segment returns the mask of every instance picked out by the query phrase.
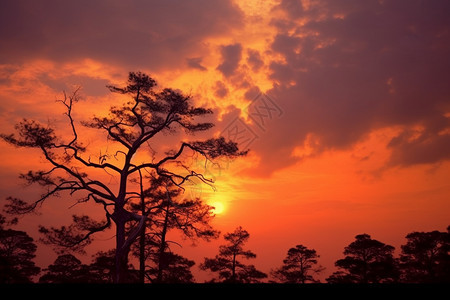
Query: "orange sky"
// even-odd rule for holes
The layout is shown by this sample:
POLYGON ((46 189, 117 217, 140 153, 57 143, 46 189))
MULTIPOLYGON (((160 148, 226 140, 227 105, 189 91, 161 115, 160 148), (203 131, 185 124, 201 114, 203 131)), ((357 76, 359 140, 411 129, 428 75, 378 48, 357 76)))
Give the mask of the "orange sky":
MULTIPOLYGON (((251 150, 246 158, 223 163, 223 170, 207 169, 216 180, 216 193, 205 186, 198 191, 206 199, 222 203, 224 210, 213 222, 224 233, 242 225, 251 235, 248 247, 258 255, 254 264, 265 272, 280 266, 289 248, 299 244, 316 249, 321 256, 320 263, 327 268, 321 278, 333 272, 333 264, 357 234, 365 233, 398 249, 410 231, 444 230, 450 223, 450 71, 450 24, 446 12, 450 9, 448 1, 336 1, 332 0, 222 1, 76 1, 72 2, 50 1, 2 1, 0 5, 0 127, 3 133, 13 132, 15 123, 24 117, 55 124, 64 132, 63 108, 54 102, 61 97, 63 90, 69 92, 81 85, 83 99, 75 107, 75 118, 82 119, 104 112, 119 99, 105 88, 107 84, 124 84, 128 72, 138 70, 151 74, 160 85, 176 88, 192 95, 199 105, 206 105, 215 109, 216 125, 208 134, 232 138, 229 128, 246 131, 238 142, 251 150), (267 116, 259 119, 258 112, 267 116)), ((14 148, 0 140, 0 201, 9 196, 31 197, 37 193, 34 187, 23 189, 17 178, 19 173, 42 168, 43 158, 36 152, 14 148)), ((41 215, 24 218, 20 226, 35 234, 38 224, 53 225, 68 224, 67 215, 87 210, 80 205, 68 210, 74 202, 57 200, 44 204, 41 215)), ((214 255, 221 240, 210 244, 202 243, 194 250, 187 245, 180 252, 200 263, 202 257, 214 255)), ((49 250, 40 244, 38 253, 46 264, 55 258, 43 258, 49 250)), ((104 147, 93 132, 86 132, 86 140, 104 147)), ((103 233, 96 244, 98 248, 111 239, 111 233, 103 233)))

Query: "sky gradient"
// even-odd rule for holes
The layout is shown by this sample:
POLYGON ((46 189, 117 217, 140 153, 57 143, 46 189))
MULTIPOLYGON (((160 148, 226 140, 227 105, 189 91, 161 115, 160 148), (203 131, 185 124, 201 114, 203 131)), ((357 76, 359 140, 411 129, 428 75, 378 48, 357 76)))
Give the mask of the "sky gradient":
MULTIPOLYGON (((367 233, 374 238, 399 248, 410 231, 444 230, 450 223, 450 37, 449 0, 338 0, 164 1, 34 1, 6 0, 0 2, 0 127, 3 134, 13 132, 15 124, 23 118, 35 119, 43 123, 51 123, 64 130, 63 108, 54 101, 80 86, 82 98, 75 108, 75 117, 81 120, 106 112, 109 106, 120 101, 104 87, 109 84, 124 85, 129 71, 143 71, 154 77, 160 85, 179 89, 192 96, 196 104, 213 107, 216 126, 207 134, 234 139, 251 150, 246 158, 223 163, 223 168, 206 170, 216 181, 217 193, 205 187, 195 191, 211 202, 220 202, 225 209, 213 222, 221 232, 229 232, 240 225, 250 233, 248 247, 259 256, 253 263, 266 273, 280 265, 289 248, 299 244, 316 249, 321 258, 318 262, 326 268, 323 277, 332 273, 334 261, 342 257, 343 248, 358 234, 367 233), (245 133, 233 136, 234 129, 245 133)), ((0 202, 9 196, 33 197, 36 193, 35 187, 24 188, 18 179, 19 173, 42 168, 43 158, 36 152, 14 148, 0 140, 0 202)), ((57 199, 44 204, 41 215, 25 217, 19 225, 36 234, 37 224, 52 225, 69 224, 67 216, 87 209, 81 205, 71 208, 71 199, 57 199)), ((216 254, 219 242, 201 243, 194 249, 187 245, 179 252, 200 263, 202 258, 216 254)), ((101 234, 96 246, 100 248, 111 239, 112 232, 101 234)), ((96 141, 95 133, 86 131, 87 140, 96 141)))

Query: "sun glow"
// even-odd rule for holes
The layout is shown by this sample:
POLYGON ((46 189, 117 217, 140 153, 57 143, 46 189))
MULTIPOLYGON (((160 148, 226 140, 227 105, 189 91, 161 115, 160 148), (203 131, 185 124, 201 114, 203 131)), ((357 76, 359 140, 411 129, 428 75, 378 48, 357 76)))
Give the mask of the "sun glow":
POLYGON ((225 209, 225 204, 224 206, 223 202, 217 201, 215 201, 210 204, 210 205, 214 207, 213 212, 216 214, 220 214, 224 213, 225 209))
POLYGON ((223 214, 226 212, 226 201, 221 194, 217 194, 217 192, 213 194, 212 194, 209 201, 208 200, 208 205, 209 205, 215 208, 212 210, 214 214, 218 215, 223 214))

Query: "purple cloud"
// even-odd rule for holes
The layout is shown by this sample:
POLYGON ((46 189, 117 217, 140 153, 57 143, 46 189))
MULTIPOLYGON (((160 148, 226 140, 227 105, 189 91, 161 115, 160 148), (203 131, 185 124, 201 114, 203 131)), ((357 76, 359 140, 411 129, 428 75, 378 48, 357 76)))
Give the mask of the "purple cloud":
POLYGON ((260 168, 268 171, 285 167, 300 159, 291 157, 293 149, 304 142, 309 134, 313 134, 319 142, 315 149, 316 154, 328 149, 347 149, 363 138, 374 129, 398 125, 406 127, 422 125, 425 129, 416 140, 408 139, 404 133, 388 144, 393 153, 388 166, 405 166, 423 163, 433 163, 450 158, 450 135, 444 133, 450 126, 450 119, 443 116, 450 111, 450 29, 450 20, 444 12, 450 11, 450 3, 446 1, 387 1, 322 1, 308 10, 288 10, 294 4, 290 1, 282 1, 278 9, 286 12, 287 19, 273 19, 272 24, 279 29, 271 45, 272 50, 284 57, 286 62, 271 62, 271 78, 279 84, 272 92, 285 112, 282 119, 274 122, 268 127, 269 133, 261 137, 261 141, 253 146, 262 156, 260 168))
POLYGON ((242 45, 238 43, 236 44, 226 45, 221 47, 221 52, 223 61, 217 68, 225 77, 229 77, 234 74, 234 73, 238 67, 242 56, 242 45))

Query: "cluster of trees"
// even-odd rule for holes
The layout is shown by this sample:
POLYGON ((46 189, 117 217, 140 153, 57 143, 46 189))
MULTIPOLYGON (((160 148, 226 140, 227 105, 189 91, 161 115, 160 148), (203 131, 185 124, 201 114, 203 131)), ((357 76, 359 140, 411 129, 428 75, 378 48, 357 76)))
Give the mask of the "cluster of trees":
MULTIPOLYGON (((68 226, 39 228, 44 243, 53 245, 59 256, 54 263, 44 270, 39 282, 148 282, 194 282, 191 269, 195 262, 173 253, 166 233, 175 229, 194 242, 198 239, 209 240, 218 238, 220 233, 211 227, 210 222, 213 217, 213 208, 198 198, 187 199, 183 196, 186 185, 194 180, 213 187, 213 180, 207 177, 207 165, 217 167, 217 161, 246 155, 247 151, 238 150, 237 144, 222 137, 189 140, 190 137, 204 137, 204 132, 213 127, 213 123, 196 121, 200 117, 206 117, 212 113, 211 109, 194 106, 191 97, 169 88, 159 89, 154 78, 139 72, 130 72, 126 87, 108 86, 109 90, 131 99, 121 105, 112 106, 107 116, 95 116, 88 121, 76 122, 73 113, 74 105, 79 101, 78 90, 58 101, 64 106, 67 126, 54 127, 25 119, 16 125, 17 133, 0 135, 1 139, 14 146, 40 152, 47 169, 30 171, 19 176, 28 183, 41 186, 44 192, 37 198, 30 201, 9 197, 4 210, 9 218, 36 211, 48 199, 75 199, 76 204, 94 203, 102 210, 105 219, 97 221, 86 215, 73 216, 73 223, 68 226), (115 228, 115 250, 97 253, 90 265, 82 264, 72 253, 83 252, 85 247, 91 243, 95 233, 111 228, 115 228), (80 137, 89 130, 97 130, 106 137, 106 144, 97 149, 91 149, 97 144, 80 137), (136 270, 128 261, 132 255, 140 262, 136 270), (85 131, 79 131, 79 123, 85 127, 85 131), (165 144, 161 146, 161 140, 168 137, 165 144), (66 130, 62 137, 56 133, 66 130), (168 150, 168 144, 176 147, 168 150)), ((327 282, 425 282, 448 281, 448 233, 435 232, 429 233, 413 233, 407 236, 408 242, 402 249, 402 255, 398 260, 393 257, 393 247, 372 239, 366 234, 356 236, 356 240, 344 250, 345 258, 335 263, 340 270, 329 277, 327 282)), ((252 265, 247 265, 241 260, 255 258, 256 254, 243 248, 250 234, 241 227, 223 236, 227 244, 220 247, 218 255, 204 260, 199 267, 217 274, 213 282, 252 283, 263 281, 269 276, 252 265)), ((33 262, 37 246, 27 233, 7 228, 6 225, 15 223, 17 219, 8 220, 0 217, 0 282, 30 282, 42 271, 33 262)), ((315 250, 298 245, 290 250, 282 266, 271 273, 275 281, 297 283, 316 282, 315 276, 323 270, 318 264, 318 256, 315 250)))
MULTIPOLYGON (((445 232, 436 231, 428 232, 412 232, 406 236, 407 242, 401 246, 401 253, 399 257, 394 257, 394 247, 373 239, 367 234, 357 235, 354 241, 345 248, 343 253, 345 257, 334 262, 339 270, 330 275, 326 280, 330 284, 349 283, 371 284, 376 283, 450 283, 450 225, 445 232)), ((91 264, 84 264, 72 254, 60 254, 53 263, 42 271, 33 261, 37 247, 32 238, 25 232, 4 228, 5 218, 0 217, 0 283, 30 283, 34 281, 41 283, 113 283, 115 276, 115 250, 94 254, 91 264)), ((216 278, 211 278, 210 283, 261 283, 269 276, 251 264, 246 264, 243 260, 255 258, 257 254, 243 247, 251 235, 241 227, 237 227, 235 231, 224 235, 225 244, 219 247, 219 252, 214 258, 205 258, 198 268, 217 274, 216 278)), ((268 282, 296 284, 319 283, 317 276, 325 269, 317 263, 320 256, 314 250, 300 244, 288 250, 287 255, 280 267, 272 270, 268 282)), ((157 256, 150 260, 154 263, 146 271, 148 282, 159 283, 194 283, 195 280, 191 270, 195 262, 170 251, 165 251, 163 268, 160 263, 161 258, 157 256)), ((140 272, 130 263, 126 270, 127 282, 140 282, 140 272)))
POLYGON ((355 241, 345 248, 344 252, 345 258, 338 260, 335 264, 340 270, 332 274, 327 280, 330 283, 391 283, 395 282, 414 283, 437 283, 450 282, 450 225, 445 232, 436 231, 428 232, 413 232, 406 235, 407 243, 401 246, 401 253, 399 257, 394 257, 394 247, 373 239, 367 234, 363 234, 355 236, 355 241))
POLYGON ((178 196, 192 180, 213 186, 213 180, 204 176, 207 165, 216 164, 218 159, 231 159, 245 155, 248 151, 240 151, 235 142, 227 141, 222 137, 188 140, 189 137, 204 136, 203 132, 213 127, 212 122, 198 122, 198 118, 213 114, 211 109, 195 106, 190 97, 170 88, 158 88, 155 80, 142 72, 130 72, 126 87, 108 86, 111 92, 126 96, 128 100, 121 105, 111 106, 107 116, 94 116, 90 120, 80 122, 85 129, 81 132, 73 116, 74 105, 80 100, 78 90, 58 101, 64 106, 67 126, 56 127, 25 119, 16 125, 17 132, 12 134, 0 134, 0 138, 14 146, 40 152, 48 169, 28 172, 19 176, 28 183, 40 185, 44 192, 38 199, 27 201, 13 197, 8 198, 8 203, 5 207, 8 214, 19 215, 33 212, 49 199, 75 199, 77 203, 96 203, 104 212, 104 220, 99 222, 87 216, 74 216, 72 225, 59 228, 40 228, 47 242, 64 248, 81 250, 91 242, 95 233, 115 226, 115 263, 114 282, 120 283, 128 280, 128 261, 130 255, 138 255, 140 262, 139 278, 142 283, 149 275, 146 269, 146 261, 150 259, 157 262, 159 269, 151 280, 162 281, 168 243, 165 239, 167 231, 172 227, 179 229, 189 238, 213 239, 218 234, 207 224, 212 215, 212 209, 199 199, 186 199, 178 196), (98 144, 81 137, 90 130, 98 130, 97 137, 106 136, 106 144, 100 145, 100 149, 92 149, 98 144), (56 133, 64 131, 62 137, 56 133), (168 149, 171 144, 174 148, 168 149))

